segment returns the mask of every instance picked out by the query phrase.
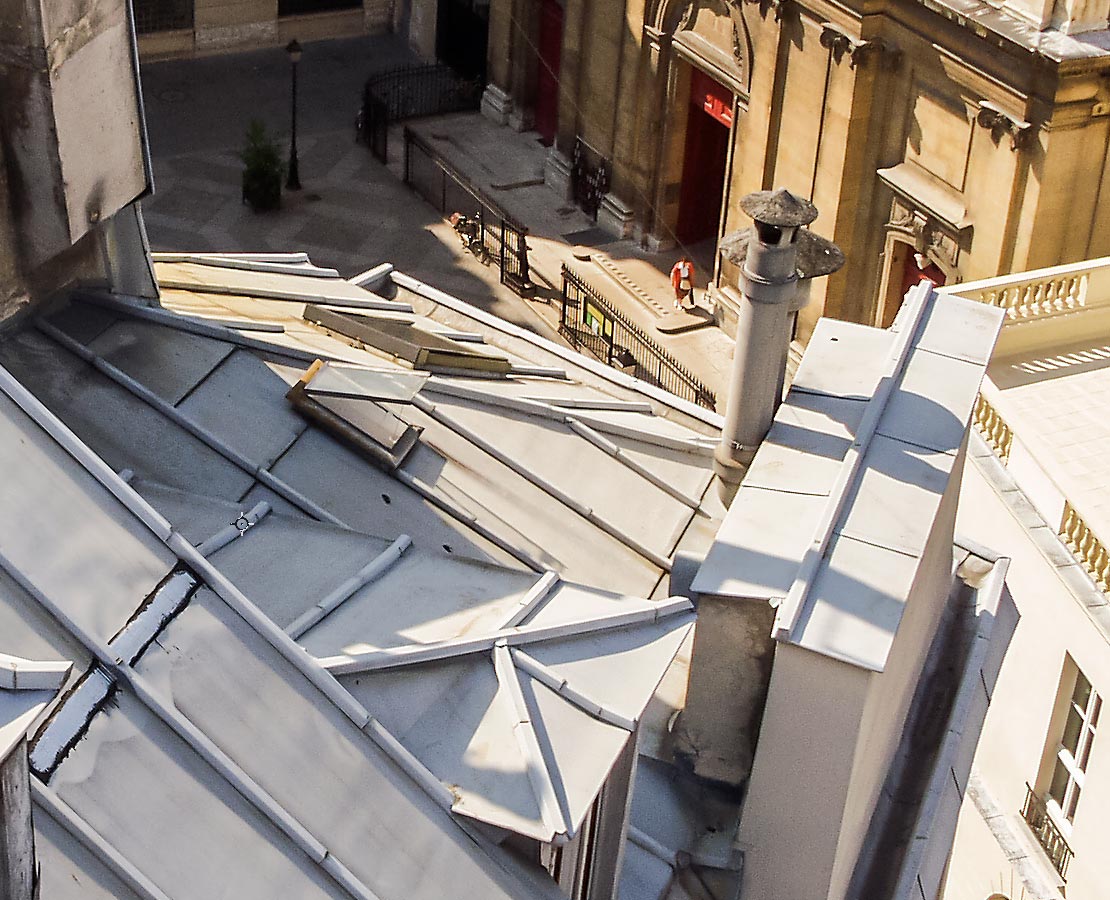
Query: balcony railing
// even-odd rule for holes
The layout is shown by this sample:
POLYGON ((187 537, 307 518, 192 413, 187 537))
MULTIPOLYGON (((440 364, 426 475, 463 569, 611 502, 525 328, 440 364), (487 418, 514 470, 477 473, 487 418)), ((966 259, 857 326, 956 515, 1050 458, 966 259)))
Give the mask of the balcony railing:
POLYGON ((1067 869, 1073 855, 1071 848, 1049 815, 1044 801, 1035 794, 1031 787, 1027 784, 1027 793, 1022 815, 1044 850, 1061 878, 1066 880, 1067 869))
POLYGON ((988 401, 980 395, 974 411, 974 422, 988 444, 1005 464, 1008 460, 1013 439, 1013 433, 1009 426, 988 401))

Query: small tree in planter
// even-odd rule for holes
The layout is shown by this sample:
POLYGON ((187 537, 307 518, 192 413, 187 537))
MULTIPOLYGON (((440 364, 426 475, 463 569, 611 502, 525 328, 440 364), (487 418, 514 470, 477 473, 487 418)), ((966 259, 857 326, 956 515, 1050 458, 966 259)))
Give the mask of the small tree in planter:
POLYGON ((239 156, 245 165, 242 175, 242 198, 255 212, 279 208, 281 204, 281 188, 284 169, 278 146, 261 121, 251 120, 246 135, 246 146, 239 156))

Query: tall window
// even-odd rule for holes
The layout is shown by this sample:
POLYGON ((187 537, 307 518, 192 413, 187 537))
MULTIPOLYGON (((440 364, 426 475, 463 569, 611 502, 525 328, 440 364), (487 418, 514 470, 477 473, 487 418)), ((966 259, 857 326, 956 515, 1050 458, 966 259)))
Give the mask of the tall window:
POLYGON ((1101 700, 1083 673, 1076 668, 1076 677, 1061 738, 1058 745, 1052 776, 1046 799, 1047 804, 1059 821, 1065 820, 1070 823, 1074 818, 1083 788, 1084 780, 1100 712, 1101 700))

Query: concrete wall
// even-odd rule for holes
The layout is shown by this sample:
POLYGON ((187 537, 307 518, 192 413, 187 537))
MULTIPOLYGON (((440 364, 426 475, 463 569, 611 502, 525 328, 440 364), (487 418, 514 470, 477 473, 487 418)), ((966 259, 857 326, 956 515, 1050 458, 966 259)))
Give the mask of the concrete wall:
POLYGON ((4 164, 0 184, 0 321, 22 310, 30 300, 97 267, 95 237, 100 225, 147 190, 148 183, 130 29, 126 18, 126 0, 82 0, 44 5, 18 0, 0 3, 0 146, 4 164))
MULTIPOLYGON (((1046 858, 1040 853, 1020 815, 1028 783, 1042 793, 1049 779, 1047 740, 1057 737, 1061 676, 1070 657, 1104 699, 1110 696, 1110 636, 1085 604, 1100 597, 1092 586, 1084 598, 1073 592, 996 491, 969 464, 959 516, 959 529, 971 538, 989 543, 1013 558, 1007 582, 1021 617, 995 685, 974 765, 998 810, 997 830, 1019 836, 1025 843, 1002 847, 1004 865, 990 845, 999 841, 984 832, 983 816, 965 799, 950 865, 944 898, 987 897, 1001 883, 1015 885, 1012 896, 1022 896, 1022 866, 1031 866, 1046 881, 1053 876, 1046 858)), ((1106 876, 1106 844, 1110 829, 1110 739, 1096 731, 1082 795, 1072 827, 1066 837, 1075 854, 1067 876, 1067 896, 1095 900, 1110 898, 1110 880, 1106 876)), ((1055 557, 1066 562, 1070 555, 1061 547, 1055 557)))
POLYGON ((871 674, 856 667, 788 644, 778 645, 764 719, 740 827, 739 842, 745 854, 742 893, 743 900, 782 900, 786 898, 824 898, 833 873, 838 844, 839 826, 846 803, 871 674))

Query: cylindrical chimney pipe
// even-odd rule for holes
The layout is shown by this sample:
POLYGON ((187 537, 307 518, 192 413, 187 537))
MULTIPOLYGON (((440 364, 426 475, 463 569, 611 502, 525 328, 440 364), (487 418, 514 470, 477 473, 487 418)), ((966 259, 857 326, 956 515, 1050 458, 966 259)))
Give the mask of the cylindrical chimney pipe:
POLYGON ((715 452, 715 470, 720 480, 721 496, 729 505, 743 476, 769 428, 781 399, 790 334, 791 303, 798 289, 797 240, 804 227, 818 216, 814 205, 784 189, 752 193, 741 199, 741 208, 756 221, 746 238, 740 280, 741 299, 722 439, 715 452))

